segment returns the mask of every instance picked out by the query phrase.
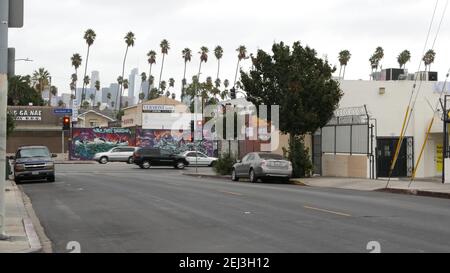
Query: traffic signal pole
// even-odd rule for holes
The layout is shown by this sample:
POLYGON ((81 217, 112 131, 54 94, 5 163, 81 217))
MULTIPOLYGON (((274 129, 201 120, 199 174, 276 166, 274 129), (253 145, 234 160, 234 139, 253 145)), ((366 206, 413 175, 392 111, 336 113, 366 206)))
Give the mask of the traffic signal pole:
POLYGON ((6 143, 7 121, 7 92, 8 84, 7 80, 8 64, 8 33, 9 11, 9 0, 0 0, 0 240, 7 239, 5 232, 5 190, 6 180, 5 176, 6 172, 6 143))

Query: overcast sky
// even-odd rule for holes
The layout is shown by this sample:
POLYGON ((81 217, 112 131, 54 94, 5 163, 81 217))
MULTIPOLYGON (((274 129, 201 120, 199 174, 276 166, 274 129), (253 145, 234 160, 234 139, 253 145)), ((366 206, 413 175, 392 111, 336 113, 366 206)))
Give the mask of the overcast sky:
MULTIPOLYGON (((148 73, 146 53, 152 49, 159 53, 157 63, 152 73, 158 80, 161 62, 159 43, 163 39, 168 39, 171 47, 164 69, 163 79, 176 78, 178 91, 183 71, 182 49, 189 46, 195 54, 193 60, 188 67, 188 79, 198 71, 199 59, 198 51, 203 44, 212 51, 216 45, 221 45, 225 50, 220 78, 233 81, 237 58, 236 49, 240 44, 245 45, 250 53, 259 49, 270 50, 274 41, 283 41, 290 44, 299 41, 316 49, 321 57, 326 55, 332 64, 338 65, 337 56, 340 50, 349 49, 353 56, 347 68, 346 79, 369 79, 370 68, 368 59, 378 45, 385 49, 385 58, 382 62, 383 68, 398 67, 396 57, 404 49, 410 50, 413 58, 407 66, 413 73, 418 67, 435 2, 428 0, 317 0, 313 1, 285 0, 174 0, 155 1, 142 0, 25 0, 25 28, 10 30, 10 46, 16 47, 16 58, 32 58, 34 63, 17 62, 16 74, 30 74, 39 67, 45 67, 52 74, 53 82, 62 92, 69 92, 70 75, 74 72, 69 58, 75 53, 80 53, 85 60, 86 46, 83 36, 85 29, 92 28, 97 32, 97 38, 92 48, 88 71, 99 70, 102 86, 109 86, 121 73, 122 61, 125 49, 124 36, 130 30, 136 34, 136 46, 130 50, 126 68, 126 76, 134 66, 148 73)), ((432 69, 439 71, 442 81, 450 66, 450 20, 446 17, 435 47, 437 57, 432 69)), ((217 63, 211 52, 209 61, 203 68, 202 78, 209 76, 215 78, 217 63)), ((433 41, 438 22, 444 8, 445 0, 441 0, 432 34, 433 41)), ((250 65, 248 59, 243 65, 244 69, 250 65)))

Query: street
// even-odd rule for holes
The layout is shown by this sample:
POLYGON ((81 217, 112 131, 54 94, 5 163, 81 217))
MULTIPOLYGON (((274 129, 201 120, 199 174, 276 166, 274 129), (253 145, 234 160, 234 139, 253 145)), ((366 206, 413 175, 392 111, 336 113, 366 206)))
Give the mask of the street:
POLYGON ((35 211, 53 247, 54 252, 66 252, 68 242, 79 242, 82 252, 155 252, 159 253, 186 252, 278 253, 291 252, 357 252, 368 253, 367 244, 373 241, 379 242, 382 252, 450 252, 450 201, 445 199, 400 195, 386 193, 316 188, 291 185, 238 182, 216 179, 204 179, 182 175, 183 171, 167 168, 142 170, 133 165, 116 163, 105 165, 57 165, 56 183, 35 183, 21 184, 22 188, 31 199, 35 211))

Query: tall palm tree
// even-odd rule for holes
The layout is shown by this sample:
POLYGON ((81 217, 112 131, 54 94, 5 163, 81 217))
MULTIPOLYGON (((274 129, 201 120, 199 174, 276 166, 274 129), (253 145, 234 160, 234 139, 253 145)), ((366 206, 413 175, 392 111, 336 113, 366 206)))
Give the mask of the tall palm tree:
POLYGON ((72 65, 75 69, 75 74, 73 75, 77 76, 75 77, 74 78, 72 74, 72 81, 74 84, 74 93, 76 98, 76 92, 78 77, 78 68, 81 66, 82 62, 82 58, 80 54, 76 53, 71 57, 71 61, 72 65))
POLYGON ((156 62, 156 57, 157 53, 155 51, 151 50, 152 51, 149 51, 147 55, 148 59, 149 66, 150 66, 148 78, 149 82, 147 93, 147 96, 149 96, 151 88, 151 87, 153 84, 154 83, 149 81, 153 78, 155 77, 152 76, 152 67, 156 62))
POLYGON ((40 92, 41 97, 46 86, 48 86, 50 77, 51 77, 49 72, 44 68, 40 68, 34 72, 32 76, 32 82, 35 89, 40 92))
MULTIPOLYGON (((90 52, 90 48, 93 44, 96 38, 96 34, 93 29, 89 29, 85 31, 84 38, 88 47, 87 50, 87 54, 86 58, 85 67, 83 78, 85 78, 87 74, 88 64, 90 52)), ((85 87, 87 87, 83 84, 82 90, 82 94, 85 94, 85 87)))
POLYGON ((164 65, 165 59, 165 55, 167 55, 169 50, 170 50, 170 46, 169 42, 165 39, 163 40, 162 40, 160 44, 161 50, 161 52, 163 56, 162 62, 160 75, 159 80, 158 88, 161 89, 161 83, 163 72, 164 65))
POLYGON ((90 99, 92 103, 92 109, 94 107, 95 103, 95 94, 90 94, 90 99))
POLYGON ((145 100, 145 95, 142 91, 139 95, 139 101, 140 103, 143 102, 144 98, 145 100))
POLYGON ((174 101, 176 98, 176 94, 174 93, 173 92, 171 97, 174 101))
MULTIPOLYGON (((128 32, 124 38, 126 44, 126 48, 125 55, 123 60, 122 75, 122 80, 124 77, 126 61, 128 53, 129 47, 133 47, 135 45, 135 41, 136 39, 134 33, 130 31, 131 32, 128 32)), ((124 85, 120 84, 120 91, 118 95, 119 99, 119 104, 118 102, 119 110, 120 112, 122 105, 123 86, 124 85)))
POLYGON ((228 97, 229 93, 228 86, 229 88, 230 83, 228 79, 225 79, 223 84, 225 88, 221 93, 220 96, 222 100, 224 100, 228 97))
POLYGON ((351 58, 351 54, 349 50, 344 50, 339 53, 339 59, 340 67, 339 78, 341 78, 342 67, 343 69, 344 67, 344 72, 342 78, 343 79, 345 78, 345 74, 346 66, 347 66, 349 61, 351 58))
POLYGON ((167 87, 167 85, 166 81, 162 81, 160 87, 161 89, 159 91, 159 95, 163 95, 164 94, 167 87))
POLYGON ((183 95, 185 91, 185 87, 187 83, 186 79, 186 75, 187 63, 190 62, 191 62, 192 57, 192 53, 191 49, 187 48, 185 48, 182 52, 182 56, 184 60, 184 70, 182 82, 182 93, 183 95))
POLYGON ((107 95, 108 103, 108 104, 112 103, 110 102, 112 97, 112 95, 109 91, 107 95))
POLYGON ((433 50, 432 49, 428 50, 422 59, 425 65, 425 70, 426 72, 428 67, 428 71, 431 71, 431 64, 433 64, 435 60, 436 54, 437 53, 433 50))
POLYGON ((117 111, 117 105, 118 97, 121 96, 120 91, 120 89, 123 83, 123 76, 120 76, 117 78, 118 88, 114 104, 117 111))
POLYGON ((200 82, 200 78, 202 63, 205 62, 205 64, 208 60, 208 56, 209 50, 207 47, 203 46, 202 46, 199 53, 200 55, 200 61, 199 70, 197 78, 200 82))
POLYGON ((50 86, 49 99, 49 106, 51 106, 51 99, 52 95, 54 97, 56 97, 58 92, 58 88, 55 86, 50 86))
POLYGON ((411 60, 411 55, 410 51, 406 50, 405 50, 401 52, 397 58, 397 60, 399 64, 400 69, 405 68, 407 63, 411 60))
POLYGON ((236 71, 234 83, 233 87, 235 87, 236 86, 237 78, 239 70, 240 63, 243 59, 247 59, 247 50, 245 46, 241 45, 236 50, 238 53, 238 59, 236 71))
POLYGON ((214 50, 214 54, 217 60, 218 64, 217 72, 217 76, 216 79, 220 79, 220 62, 223 56, 223 48, 221 46, 217 46, 214 50))
MULTIPOLYGON (((98 79, 95 83, 95 88, 97 92, 99 92, 101 87, 101 84, 99 80, 98 79)), ((95 98, 94 101, 95 103, 95 98)))

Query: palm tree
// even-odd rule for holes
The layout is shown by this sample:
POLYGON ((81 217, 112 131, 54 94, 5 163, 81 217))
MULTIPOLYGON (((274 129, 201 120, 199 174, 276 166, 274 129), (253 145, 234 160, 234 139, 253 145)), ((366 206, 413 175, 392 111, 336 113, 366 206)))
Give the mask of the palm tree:
MULTIPOLYGON (((97 92, 99 92, 101 87, 101 84, 99 80, 98 79, 95 83, 95 88, 97 92)), ((95 103, 95 98, 94 101, 95 103)))
POLYGON ((58 103, 58 107, 63 107, 64 106, 64 102, 61 100, 59 100, 58 103))
POLYGON ((176 98, 176 94, 174 93, 173 92, 171 97, 174 101, 176 98))
POLYGON ((214 51, 214 54, 218 62, 217 76, 216 79, 220 79, 220 62, 223 56, 223 48, 221 46, 217 46, 214 51))
POLYGON ((52 96, 55 97, 57 96, 58 91, 57 87, 53 86, 50 86, 49 99, 49 106, 51 106, 51 100, 52 96))
MULTIPOLYGON (((87 50, 87 54, 85 66, 84 74, 83 78, 85 78, 87 74, 88 62, 89 60, 90 48, 93 44, 96 38, 96 33, 91 29, 89 29, 85 31, 84 38, 88 47, 87 50)), ((82 90, 82 94, 85 94, 85 87, 87 87, 83 84, 82 90)))
POLYGON ((33 72, 32 79, 33 85, 36 90, 40 92, 41 96, 46 86, 48 86, 50 77, 51 77, 49 72, 43 68, 39 68, 38 70, 33 72))
POLYGON ((92 94, 90 95, 90 99, 92 103, 92 107, 94 107, 95 103, 95 96, 96 95, 92 94))
POLYGON ((160 44, 161 50, 161 52, 163 56, 162 62, 160 75, 159 80, 159 85, 158 83, 159 89, 161 89, 161 83, 163 72, 164 65, 165 59, 165 55, 167 55, 169 50, 170 50, 170 46, 169 42, 165 39, 163 40, 162 40, 160 44))
POLYGON ((427 71, 427 67, 428 67, 428 71, 431 71, 431 64, 433 64, 435 60, 436 54, 437 53, 433 50, 432 49, 428 50, 422 59, 425 65, 425 71, 427 71))
POLYGON ((160 85, 159 95, 165 94, 164 93, 167 87, 167 85, 166 81, 162 81, 160 85))
POLYGON ((349 61, 351 58, 351 54, 349 50, 344 50, 339 53, 339 59, 340 67, 339 78, 341 78, 342 67, 343 69, 344 67, 344 72, 342 78, 343 79, 345 78, 345 74, 346 66, 347 66, 349 61))
POLYGON ((185 48, 182 52, 182 54, 184 61, 184 70, 182 82, 182 94, 184 94, 185 90, 186 82, 187 84, 186 77, 186 73, 187 63, 190 62, 191 62, 192 56, 192 52, 189 48, 185 48))
POLYGON ((76 53, 71 57, 71 61, 72 65, 75 69, 75 74, 73 74, 72 76, 72 81, 74 84, 74 92, 76 98, 76 92, 77 84, 76 84, 78 80, 78 69, 81 65, 82 63, 82 59, 80 54, 76 53), (76 76, 74 77, 73 75, 74 75, 76 76))
POLYGON ((235 87, 237 82, 237 78, 239 69, 240 62, 244 59, 247 59, 247 50, 245 46, 241 45, 236 50, 238 53, 238 59, 236 71, 234 83, 233 87, 235 87))
POLYGON ((401 52, 398 57, 397 60, 401 69, 406 67, 406 63, 408 63, 411 59, 411 55, 410 51, 406 50, 405 50, 401 52))
POLYGON ((215 86, 216 88, 220 88, 221 84, 221 81, 218 77, 215 81, 215 86))
POLYGON ((110 103, 110 101, 112 97, 112 95, 109 91, 107 95, 108 103, 109 105, 110 103))
POLYGON ((154 83, 149 80, 155 77, 152 76, 152 67, 156 62, 156 57, 157 53, 155 51, 151 50, 152 51, 149 51, 147 55, 148 59, 149 66, 150 66, 148 79, 149 81, 149 83, 147 92, 147 96, 149 96, 151 88, 151 85, 154 83))
POLYGON ((208 56, 209 50, 207 47, 203 46, 203 48, 202 46, 199 53, 200 55, 200 61, 199 70, 198 74, 197 79, 200 80, 200 78, 202 63, 205 62, 205 64, 208 60, 208 56))
POLYGON ((142 102, 143 102, 144 98, 145 100, 145 95, 142 91, 139 95, 139 101, 142 102))
POLYGON ((169 81, 169 86, 170 88, 174 88, 175 82, 174 78, 170 78, 169 81))
MULTIPOLYGON (((128 53, 129 47, 133 47, 135 44, 135 37, 134 33, 130 31, 131 32, 128 32, 124 38, 126 45, 126 49, 124 58, 123 62, 122 73, 122 80, 124 77, 126 61, 128 53)), ((122 99, 123 87, 121 83, 120 85, 120 90, 118 95, 119 99, 119 111, 121 110, 122 106, 122 99)), ((117 103, 117 99, 116 97, 116 101, 117 103)))
POLYGON ((221 92, 220 96, 222 100, 224 100, 228 97, 229 93, 228 86, 229 88, 229 84, 230 84, 228 79, 225 79, 223 84, 224 84, 225 89, 221 92))
POLYGON ((118 97, 121 96, 120 91, 120 89, 123 83, 123 78, 124 77, 120 76, 117 78, 118 88, 115 101, 114 104, 116 107, 116 111, 117 109, 117 104, 116 102, 118 101, 118 97))

